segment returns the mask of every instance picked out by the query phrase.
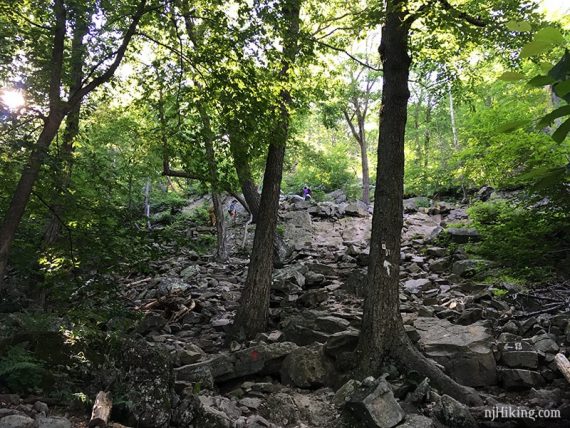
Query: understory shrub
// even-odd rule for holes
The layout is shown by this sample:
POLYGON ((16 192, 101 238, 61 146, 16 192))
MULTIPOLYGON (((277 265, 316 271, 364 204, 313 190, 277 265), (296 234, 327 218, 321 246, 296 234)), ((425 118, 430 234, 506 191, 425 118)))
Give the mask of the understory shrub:
POLYGON ((471 245, 472 251, 482 256, 498 262, 502 265, 532 276, 541 276, 547 274, 553 274, 568 267, 566 263, 570 250, 568 243, 570 236, 570 216, 566 211, 548 209, 544 206, 531 205, 503 200, 474 204, 468 211, 474 227, 479 231, 483 239, 481 243, 471 245))
POLYGON ((40 386, 43 378, 44 371, 43 362, 35 357, 32 352, 25 349, 23 345, 19 345, 9 348, 0 359, 0 384, 4 384, 9 390, 15 393, 26 392, 40 386))

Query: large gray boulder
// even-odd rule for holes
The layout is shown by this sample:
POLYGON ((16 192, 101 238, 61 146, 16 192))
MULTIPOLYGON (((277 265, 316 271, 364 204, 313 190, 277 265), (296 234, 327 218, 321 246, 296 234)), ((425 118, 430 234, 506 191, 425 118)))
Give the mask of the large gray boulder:
POLYGON ((460 403, 448 395, 443 395, 435 407, 434 412, 438 420, 444 424, 444 426, 451 428, 477 428, 478 424, 477 423, 466 406, 460 403))
POLYGON ((262 343, 230 354, 222 353, 199 362, 180 367, 175 369, 176 379, 182 382, 195 382, 205 373, 210 372, 215 382, 222 382, 247 376, 257 374, 263 375, 276 374, 280 373, 281 365, 285 357, 299 347, 295 344, 290 342, 279 342, 270 344, 262 343))
POLYGON ((522 389, 534 387, 539 387, 545 385, 545 380, 539 372, 531 370, 521 369, 510 369, 500 368, 498 373, 502 384, 507 389, 522 389))
POLYGON ((392 428, 402 421, 405 417, 405 413, 400 406, 394 397, 391 387, 384 379, 379 379, 370 387, 364 386, 356 390, 347 402, 346 407, 357 417, 363 422, 365 427, 370 428, 392 428))
POLYGON ((272 289, 280 291, 287 294, 300 292, 305 285, 305 278, 304 274, 308 271, 304 265, 298 264, 288 266, 281 269, 275 269, 273 276, 272 289))
POLYGON ((284 234, 284 241, 291 247, 297 249, 304 248, 310 246, 312 242, 313 228, 310 214, 305 210, 298 211, 289 211, 282 214, 285 229, 284 234))
POLYGON ((0 419, 0 428, 34 428, 34 420, 28 416, 22 415, 10 415, 4 417, 0 419))
POLYGON ((346 206, 345 210, 345 214, 348 216, 359 217, 367 217, 369 214, 368 207, 364 202, 360 201, 355 201, 357 202, 350 203, 346 206))
POLYGON ((324 195, 327 199, 332 201, 337 204, 342 203, 347 201, 347 197, 344 191, 340 189, 339 189, 324 195))
POLYGON ((307 310, 300 313, 289 315, 281 322, 280 327, 284 334, 285 340, 291 341, 299 345, 309 345, 316 342, 321 343, 325 343, 332 334, 346 330, 350 323, 346 320, 342 318, 329 315, 325 312, 311 310, 307 310))
POLYGON ((520 341, 516 342, 508 342, 500 345, 499 350, 501 351, 500 362, 504 365, 511 368, 521 368, 536 369, 538 366, 538 354, 531 344, 524 341, 520 341))
POLYGON ((415 320, 414 326, 421 337, 417 345, 426 355, 445 367, 450 376, 460 383, 465 385, 478 387, 496 384, 496 362, 491 347, 493 342, 493 338, 484 326, 479 323, 475 323, 467 326, 455 325, 444 319, 420 317, 415 320))
POLYGON ((312 388, 326 385, 328 380, 330 381, 334 372, 334 367, 332 361, 323 353, 323 345, 315 345, 296 349, 285 358, 281 370, 282 383, 289 384, 302 388, 312 388))
POLYGON ((137 341, 127 341, 122 346, 117 365, 119 380, 116 385, 124 395, 127 402, 131 420, 130 422, 141 428, 156 428, 167 427, 169 423, 174 392, 174 378, 170 358, 167 352, 148 346, 147 342, 137 341))

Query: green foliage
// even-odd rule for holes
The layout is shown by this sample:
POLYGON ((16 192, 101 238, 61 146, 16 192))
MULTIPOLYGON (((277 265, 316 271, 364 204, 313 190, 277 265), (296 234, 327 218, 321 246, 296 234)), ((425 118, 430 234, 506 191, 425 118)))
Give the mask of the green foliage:
POLYGON ((484 238, 481 243, 472 245, 471 250, 489 259, 498 261, 501 265, 513 269, 521 274, 535 277, 539 275, 551 275, 565 268, 564 257, 568 255, 569 248, 567 247, 570 218, 566 212, 553 213, 540 207, 528 207, 523 204, 509 201, 499 200, 496 201, 476 204, 469 209, 469 213, 474 225, 484 238))
POLYGON ((199 225, 207 226, 211 226, 210 216, 209 211, 209 204, 204 204, 197 207, 186 217, 188 221, 193 222, 199 225))
POLYGON ((23 345, 17 345, 8 349, 0 359, 0 381, 8 387, 12 392, 19 393, 23 393, 40 387, 43 379, 44 371, 43 362, 35 357, 31 352, 25 349, 23 345))

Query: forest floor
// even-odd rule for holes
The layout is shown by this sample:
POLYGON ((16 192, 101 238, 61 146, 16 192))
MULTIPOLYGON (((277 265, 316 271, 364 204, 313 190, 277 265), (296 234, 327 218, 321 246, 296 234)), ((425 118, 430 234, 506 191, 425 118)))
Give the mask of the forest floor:
MULTIPOLYGON (((566 353, 570 339, 569 288, 563 282, 524 289, 509 284, 491 285, 485 279, 495 275, 493 263, 468 258, 462 244, 479 239, 475 230, 444 227, 468 221, 464 205, 440 202, 426 207, 421 198, 405 200, 405 225, 403 230, 400 304, 407 332, 416 345, 458 382, 476 388, 485 400, 485 406, 468 409, 449 397, 441 395, 416 373, 399 373, 395 365, 386 365, 386 376, 360 382, 351 378, 352 354, 357 341, 365 293, 371 218, 363 205, 343 203, 341 194, 336 202, 313 203, 292 198, 282 201, 280 211, 281 231, 292 252, 283 266, 275 270, 270 309, 270 329, 249 343, 225 342, 245 279, 254 226, 250 226, 244 249, 245 214, 229 227, 228 238, 232 256, 227 263, 217 263, 212 256, 173 246, 166 256, 149 264, 153 275, 133 273, 121 279, 121 299, 130 310, 142 315, 133 336, 144 338, 144 350, 134 345, 125 352, 125 372, 134 373, 130 382, 141 391, 126 401, 143 401, 133 406, 136 421, 115 411, 114 419, 130 426, 261 427, 425 427, 438 426, 463 427, 568 426, 570 419, 570 388, 554 362, 555 353, 566 353), (167 352, 173 372, 164 368, 161 359, 167 352)), ((185 231, 192 237, 214 233, 207 226, 185 231)), ((9 408, 18 410, 15 404, 0 410, 0 427, 20 425, 2 425, 9 408)), ((40 413, 29 404, 26 414, 40 413)), ((72 426, 84 426, 77 420, 72 426)))

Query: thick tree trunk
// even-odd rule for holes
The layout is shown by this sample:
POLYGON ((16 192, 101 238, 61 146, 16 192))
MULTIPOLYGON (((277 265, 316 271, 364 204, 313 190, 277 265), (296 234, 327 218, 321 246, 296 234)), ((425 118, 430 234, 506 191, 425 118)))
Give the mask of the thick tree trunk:
MULTIPOLYGON (((43 244, 46 248, 52 245, 60 238, 62 225, 61 221, 66 203, 66 195, 71 182, 73 160, 74 142, 79 132, 79 125, 81 104, 77 103, 70 111, 66 119, 66 125, 61 148, 57 171, 59 174, 56 178, 56 193, 54 196, 54 202, 52 206, 53 211, 50 215, 44 233, 44 240, 43 244)), ((76 20, 73 35, 71 50, 71 77, 70 94, 78 91, 81 87, 84 75, 83 70, 83 64, 85 53, 85 48, 83 43, 83 39, 87 32, 88 28, 87 17, 91 15, 91 10, 79 10, 83 8, 76 8, 75 12, 76 20)))
POLYGON ((54 30, 51 59, 51 67, 49 91, 49 113, 37 142, 30 155, 28 163, 24 169, 13 195, 0 230, 0 288, 1 290, 8 261, 9 252, 19 225, 32 192, 33 187, 50 146, 58 131, 65 114, 60 105, 60 90, 63 65, 66 19, 66 11, 62 0, 55 0, 53 8, 56 21, 54 30))
MULTIPOLYGON (((277 222, 277 213, 279 201, 279 194, 285 150, 286 135, 287 130, 283 129, 285 136, 280 136, 279 141, 272 142, 269 147, 263 184, 263 189, 260 206, 260 215, 255 231, 253 248, 246 282, 240 300, 240 305, 234 321, 235 329, 235 335, 239 338, 253 338, 256 334, 265 330, 267 326, 270 290, 273 268, 273 245, 277 222)), ((288 127, 288 123, 282 125, 288 127)))
POLYGON ((388 0, 386 21, 382 31, 380 50, 384 73, 378 152, 378 166, 368 274, 368 288, 364 306, 362 327, 357 350, 361 374, 379 374, 388 357, 407 369, 412 369, 430 378, 436 387, 460 400, 480 404, 481 400, 475 393, 453 381, 417 351, 405 333, 399 307, 399 284, 400 244, 403 214, 404 139, 409 95, 408 78, 411 60, 408 54, 408 40, 409 24, 405 21, 404 0, 388 0))
MULTIPOLYGON (((288 107, 291 103, 291 95, 286 89, 282 89, 280 94, 279 107, 279 114, 268 151, 257 225, 254 237, 254 244, 246 281, 240 300, 240 304, 234 320, 233 336, 239 338, 251 338, 267 328, 270 291, 272 281, 273 263, 273 253, 272 249, 277 225, 279 200, 286 144, 288 138, 290 118, 288 107)), ((280 74, 280 78, 286 81, 288 72, 296 56, 299 31, 300 0, 284 0, 284 13, 287 24, 286 34, 284 36, 283 64, 280 74)))
POLYGON ((56 111, 49 116, 36 145, 30 156, 30 159, 22 174, 15 190, 0 231, 0 287, 2 284, 2 280, 6 270, 9 252, 12 244, 19 224, 31 195, 33 187, 48 151, 50 145, 58 131, 60 125, 63 119, 63 113, 56 111))
MULTIPOLYGON (((230 150, 232 154, 234 165, 242 191, 252 217, 252 222, 256 224, 259 217, 260 203, 261 197, 254 182, 250 164, 247 153, 235 139, 230 138, 230 150)), ((273 248, 274 255, 273 264, 279 266, 283 264, 288 253, 287 247, 281 236, 275 232, 273 248)))

